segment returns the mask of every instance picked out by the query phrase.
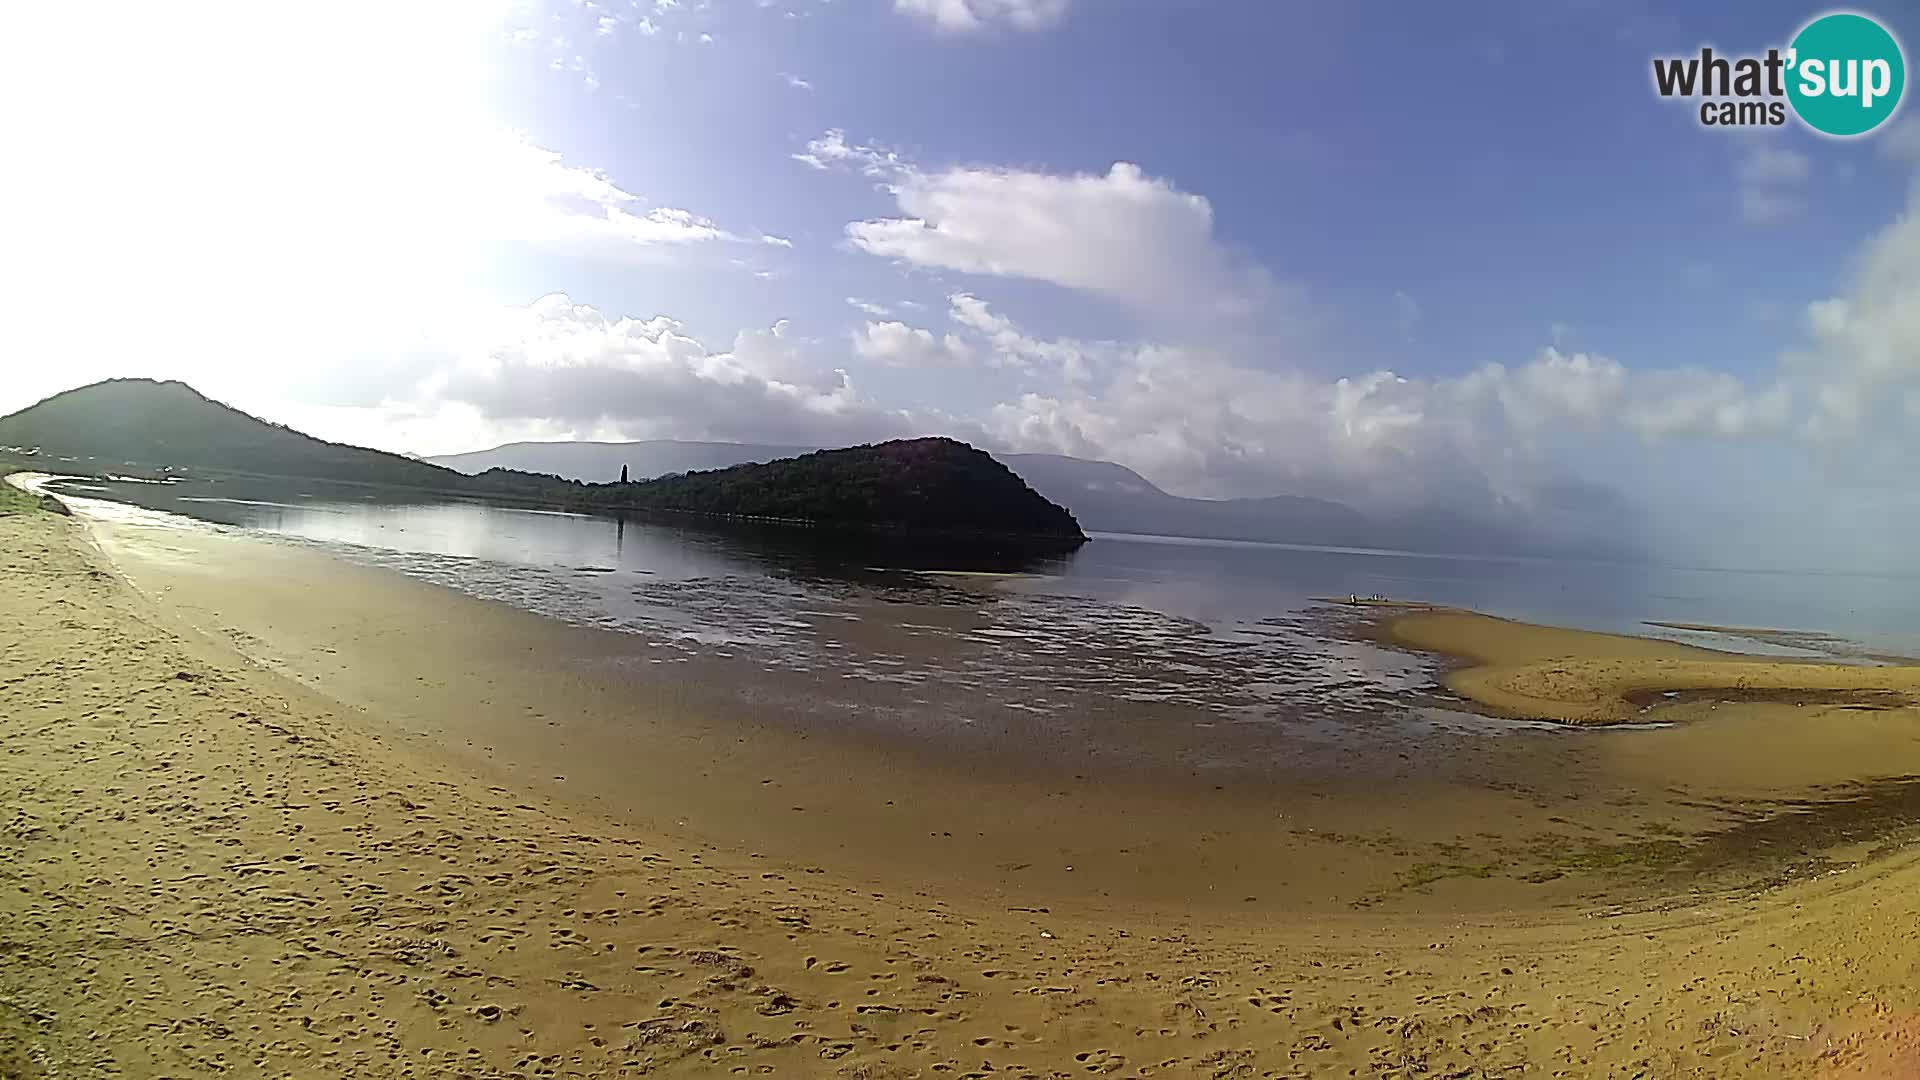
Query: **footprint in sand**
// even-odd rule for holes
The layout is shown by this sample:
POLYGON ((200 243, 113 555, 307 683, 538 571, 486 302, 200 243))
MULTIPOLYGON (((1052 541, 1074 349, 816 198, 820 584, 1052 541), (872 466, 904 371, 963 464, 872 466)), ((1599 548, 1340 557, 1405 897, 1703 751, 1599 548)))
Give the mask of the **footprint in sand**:
POLYGON ((1092 1073, 1115 1073, 1123 1071, 1127 1068, 1127 1060, 1124 1056, 1116 1054, 1109 1050, 1103 1048, 1077 1053, 1074 1059, 1081 1063, 1085 1071, 1092 1073))
POLYGON ((1263 1009, 1271 1013, 1280 1014, 1286 1011, 1286 1007, 1291 1003, 1291 997, 1289 993, 1273 994, 1261 989, 1258 995, 1248 998, 1249 1004, 1257 1008, 1263 1009))

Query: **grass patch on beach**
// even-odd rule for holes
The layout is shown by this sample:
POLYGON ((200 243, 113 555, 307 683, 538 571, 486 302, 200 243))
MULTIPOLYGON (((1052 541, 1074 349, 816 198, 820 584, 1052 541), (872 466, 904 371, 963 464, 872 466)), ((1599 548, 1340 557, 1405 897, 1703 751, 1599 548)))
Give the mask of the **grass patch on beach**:
POLYGON ((1522 843, 1494 842, 1479 845, 1455 841, 1432 844, 1418 854, 1401 848, 1376 846, 1376 850, 1418 859, 1410 865, 1393 872, 1393 883, 1361 895, 1350 906, 1362 910, 1404 893, 1429 893, 1434 885, 1451 880, 1502 877, 1529 884, 1544 884, 1577 874, 1645 875, 1650 879, 1683 869, 1695 862, 1696 850, 1677 838, 1669 827, 1650 828, 1648 839, 1625 838, 1612 842, 1554 833, 1540 835, 1522 843))
POLYGON ((38 508, 38 499, 8 484, 0 484, 0 516, 22 513, 38 508))
POLYGON ((1534 840, 1529 854, 1552 870, 1563 872, 1638 869, 1673 869, 1685 863, 1692 853, 1688 845, 1671 837, 1671 830, 1660 830, 1663 834, 1649 839, 1607 843, 1555 834, 1544 835, 1534 840))
POLYGON ((55 500, 23 491, 9 484, 0 483, 0 517, 26 513, 38 510, 64 513, 64 508, 55 500))
POLYGON ((1393 884, 1371 890, 1350 901, 1349 907, 1356 910, 1365 910, 1403 893, 1429 893, 1433 884, 1452 879, 1485 879, 1508 874, 1508 867, 1503 861, 1497 859, 1483 863, 1439 861, 1424 861, 1394 872, 1393 884))
POLYGON ((1422 889, 1437 882, 1452 878, 1468 878, 1485 879, 1491 877, 1502 869, 1504 864, 1498 861, 1484 863, 1456 863, 1434 862, 1422 863, 1398 873, 1401 887, 1411 889, 1422 889))

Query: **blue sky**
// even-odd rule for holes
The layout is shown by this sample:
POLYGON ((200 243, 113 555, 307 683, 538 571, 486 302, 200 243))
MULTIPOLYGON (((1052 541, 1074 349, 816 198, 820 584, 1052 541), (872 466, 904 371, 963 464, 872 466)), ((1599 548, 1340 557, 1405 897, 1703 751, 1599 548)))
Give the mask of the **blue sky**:
MULTIPOLYGON (((876 6, 842 2, 804 6, 746 4, 657 22, 711 28, 718 46, 692 50, 669 35, 593 37, 585 54, 604 83, 591 93, 575 80, 535 78, 513 108, 514 122, 671 205, 698 206, 718 220, 747 221, 831 250, 845 222, 886 209, 870 190, 782 170, 781 155, 829 128, 905 150, 926 164, 980 163, 1057 172, 1099 172, 1124 159, 1212 202, 1220 236, 1324 305, 1328 371, 1375 362, 1418 373, 1454 371, 1537 349, 1560 323, 1568 340, 1650 364, 1770 368, 1781 342, 1780 314, 1827 290, 1867 233, 1901 209, 1912 169, 1877 153, 1877 143, 1834 144, 1795 127, 1742 136, 1704 131, 1684 105, 1659 101, 1648 90, 1648 58, 1697 48, 1760 49, 1779 42, 1814 10, 1803 4, 1747 4, 1738 14, 1648 15, 1615 4, 1327 5, 1084 3, 1048 32, 929 33, 876 6), (1739 166, 1755 143, 1808 157, 1809 177, 1786 193, 1800 208, 1758 227, 1741 212, 1739 166), (1401 293, 1420 311, 1412 342, 1398 330, 1401 293), (806 79, 811 90, 788 88, 779 72, 806 79)), ((718 333, 748 323, 768 305, 899 290, 885 267, 850 256, 809 261, 808 279, 718 302, 696 283, 650 282, 647 295, 718 333)), ((1079 309, 1072 299, 1016 283, 999 288, 1002 305, 1066 310, 1062 328, 1078 334, 1112 333, 1122 313, 1079 309)), ((631 302, 618 281, 608 283, 607 302, 631 302)))
MULTIPOLYGON (((1120 460, 1174 491, 1205 496, 1321 493, 1366 506, 1444 498, 1492 514, 1541 513, 1566 480, 1617 490, 1665 543, 1701 505, 1749 515, 1785 488, 1854 524, 1867 553, 1897 549, 1884 535, 1920 518, 1902 479, 1920 456, 1920 238, 1910 223, 1920 131, 1910 114, 1857 141, 1830 141, 1798 125, 1717 131, 1651 89, 1652 56, 1764 51, 1825 8, 1785 3, 1673 7, 1605 0, 1454 5, 1292 5, 1194 0, 423 0, 345 3, 293 17, 234 2, 181 13, 115 3, 87 19, 48 10, 8 48, 8 100, 45 102, 21 117, 35 163, 6 213, 25 242, 5 264, 13 365, 0 408, 110 374, 176 375, 254 411, 333 437, 402 450, 446 453, 519 437, 680 437, 829 443, 940 430, 1001 450, 1053 451, 1120 460)), ((1907 41, 1920 40, 1920 17, 1867 8, 1907 41)), ((1815 544, 1804 523, 1752 558, 1815 544)))

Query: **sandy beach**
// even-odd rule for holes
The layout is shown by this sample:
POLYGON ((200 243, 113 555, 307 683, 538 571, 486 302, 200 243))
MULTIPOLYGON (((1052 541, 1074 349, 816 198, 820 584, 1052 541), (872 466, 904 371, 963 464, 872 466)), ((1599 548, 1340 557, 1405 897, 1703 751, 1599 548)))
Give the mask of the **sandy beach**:
MULTIPOLYGON (((1391 638, 1404 644, 1458 656, 1472 662, 1447 677, 1449 688, 1503 715, 1573 724, 1616 724, 1675 717, 1672 713, 1650 714, 1647 708, 1668 693, 1725 701, 1819 704, 1912 710, 1920 701, 1920 666, 1798 662, 1715 651, 1672 642, 1529 625, 1470 612, 1436 611, 1397 616, 1386 624, 1391 638)), ((1742 634, 1782 636, 1787 632, 1743 630, 1742 634)), ((1686 629, 1735 630, 1679 624, 1686 629)))
POLYGON ((218 533, 148 534, 34 512, 0 516, 0 836, 0 1075, 488 1077, 773 1074, 795 1076, 1902 1076, 1920 1067, 1920 857, 1895 842, 1917 751, 1914 707, 1868 693, 1909 689, 1889 668, 1815 674, 1635 639, 1544 639, 1538 627, 1422 624, 1406 641, 1468 656, 1486 685, 1585 722, 1666 690, 1754 690, 1738 717, 1686 696, 1654 706, 1671 728, 1506 740, 1436 767, 1445 783, 1363 777, 1289 797, 1256 784, 1202 785, 1114 770, 1080 783, 993 748, 938 764, 917 748, 785 720, 776 685, 764 712, 710 713, 693 668, 670 679, 629 671, 630 644, 305 550, 218 533), (1521 846, 1562 813, 1584 814, 1583 844, 1509 863, 1452 845, 1485 831, 1488 852, 1521 846), (1718 843, 1738 883, 1699 891, 1670 875, 1718 843), (1745 856, 1770 845, 1823 853, 1808 873, 1745 856), (1724 801, 1772 792, 1773 812, 1732 820, 1724 801), (1810 801, 1808 792, 1846 777, 1867 783, 1849 797, 1810 801), (1618 781, 1613 832, 1601 815, 1618 781))

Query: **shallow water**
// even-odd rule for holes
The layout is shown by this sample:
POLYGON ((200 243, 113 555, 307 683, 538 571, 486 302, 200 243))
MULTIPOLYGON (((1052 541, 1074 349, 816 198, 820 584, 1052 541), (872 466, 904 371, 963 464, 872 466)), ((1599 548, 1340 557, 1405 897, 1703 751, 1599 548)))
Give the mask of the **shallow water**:
MULTIPOLYGON (((194 482, 163 485, 109 482, 65 485, 71 496, 110 498, 161 512, 156 523, 197 521, 301 543, 569 622, 640 635, 654 648, 650 665, 724 658, 805 678, 815 709, 887 713, 908 729, 1076 720, 1104 715, 1150 715, 1192 734, 1174 753, 1190 768, 1293 755, 1316 744, 1414 741, 1544 730, 1474 715, 1437 688, 1437 660, 1374 646, 1339 631, 1354 610, 1312 602, 1312 595, 1379 595, 1468 607, 1532 621, 1652 634, 1732 649, 1814 655, 1775 641, 1647 626, 1644 620, 1792 627, 1835 635, 1821 647, 1841 655, 1904 648, 1920 613, 1908 610, 1920 593, 1871 578, 1746 573, 1576 562, 1101 535, 1070 557, 991 567, 992 573, 951 573, 950 554, 903 547, 849 551, 804 530, 727 531, 454 502, 412 503, 324 485, 194 482)), ((96 513, 137 513, 105 503, 96 513)))
MULTIPOLYGON (((448 503, 383 504, 352 493, 238 487, 113 489, 154 510, 84 495, 74 504, 148 563, 216 569, 226 548, 202 531, 236 532, 272 541, 230 549, 270 552, 282 544, 311 548, 622 637, 579 635, 497 686, 489 679, 476 706, 506 711, 485 752, 618 805, 646 806, 620 722, 573 752, 518 727, 519 705, 492 700, 527 680, 528 709, 544 710, 549 676, 616 686, 616 700, 665 694, 697 717, 724 717, 721 763, 687 770, 735 769, 733 748, 762 732, 853 737, 814 745, 881 747, 886 763, 854 785, 902 784, 867 800, 835 791, 766 786, 776 762, 749 768, 723 802, 752 808, 745 833, 805 806, 807 836, 840 846, 881 797, 904 840, 887 860, 978 826, 969 811, 911 803, 923 785, 1000 783, 1017 768, 1054 811, 1116 804, 1075 835, 1072 880, 1099 878, 1099 889, 1148 888, 1137 880, 1142 850, 1155 850, 1153 867, 1179 863, 1193 835, 1230 847, 1245 867, 1280 859, 1286 872, 1244 892, 1291 903, 1376 904, 1456 869, 1448 889, 1493 888, 1483 878, 1492 866, 1532 902, 1561 902, 1592 889, 1601 871, 1637 879, 1678 859, 1669 849, 1837 800, 1852 814, 1858 798, 1832 788, 1908 773, 1918 747, 1897 717, 1838 715, 1815 723, 1769 706, 1729 710, 1656 731, 1652 725, 1601 732, 1480 717, 1438 688, 1439 662, 1361 641, 1342 631, 1368 611, 1312 604, 1308 593, 1376 592, 1542 617, 1499 599, 1527 599, 1570 613, 1556 621, 1603 626, 1642 616, 1570 566, 1237 544, 1217 546, 1101 536, 1072 559, 951 574, 926 551, 840 553, 810 535, 733 533, 448 503), (1526 593, 1529 577, 1556 566, 1570 579, 1526 593), (896 768, 895 761, 931 763, 941 772, 896 768)), ((979 833, 965 876, 1001 874, 1009 835, 979 833)), ((1783 852, 1805 862, 1812 848, 1755 851, 1754 874, 1779 874, 1783 852)), ((1908 825, 1904 801, 1870 822, 1874 836, 1908 825)), ((1762 622, 1725 609, 1689 608, 1680 618, 1762 622)), ((1218 874, 1225 846, 1192 856, 1218 874)), ((355 639, 328 643, 382 663, 355 639)), ((387 574, 365 575, 376 592, 397 584, 387 574)), ((449 746, 478 734, 463 728, 441 734, 449 746)))

